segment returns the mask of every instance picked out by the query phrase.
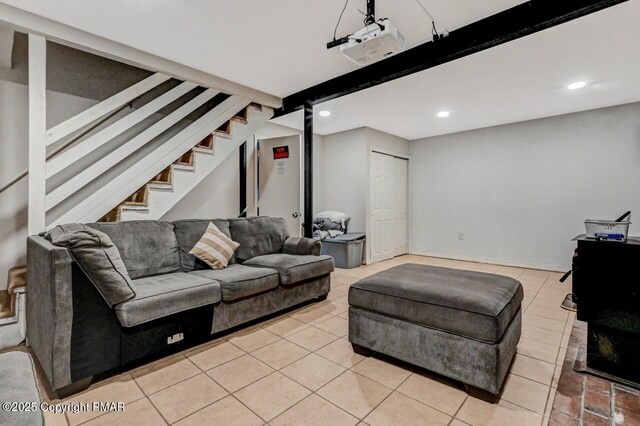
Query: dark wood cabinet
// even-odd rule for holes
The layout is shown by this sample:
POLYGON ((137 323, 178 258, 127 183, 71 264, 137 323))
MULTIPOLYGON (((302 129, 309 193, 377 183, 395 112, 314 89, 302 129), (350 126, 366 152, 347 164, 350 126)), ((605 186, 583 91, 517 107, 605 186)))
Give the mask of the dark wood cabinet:
POLYGON ((640 238, 630 238, 625 242, 601 241, 589 239, 582 235, 575 238, 577 246, 573 261, 573 285, 574 299, 577 303, 577 319, 588 323, 588 333, 586 357, 587 368, 593 372, 613 376, 636 384, 640 383, 640 238))

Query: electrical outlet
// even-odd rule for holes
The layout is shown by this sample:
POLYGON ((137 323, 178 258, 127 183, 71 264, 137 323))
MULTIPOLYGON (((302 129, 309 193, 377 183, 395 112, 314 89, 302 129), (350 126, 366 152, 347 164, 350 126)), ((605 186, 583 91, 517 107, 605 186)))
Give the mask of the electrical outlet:
POLYGON ((464 240, 464 234, 463 232, 459 232, 458 235, 458 240, 464 240))

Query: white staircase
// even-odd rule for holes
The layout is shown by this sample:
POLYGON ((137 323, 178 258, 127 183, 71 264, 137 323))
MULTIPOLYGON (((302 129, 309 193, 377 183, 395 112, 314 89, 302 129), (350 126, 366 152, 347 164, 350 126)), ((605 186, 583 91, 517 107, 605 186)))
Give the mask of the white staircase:
POLYGON ((46 44, 41 37, 29 34, 30 152, 29 175, 29 233, 34 234, 61 224, 142 219, 159 219, 207 176, 272 117, 273 109, 254 103, 248 99, 186 81, 177 82, 166 74, 156 73, 79 114, 51 128, 46 130, 46 44), (154 98, 123 116, 111 120, 129 104, 143 95, 154 98))
POLYGON ((140 190, 142 194, 138 193, 138 200, 129 200, 122 203, 114 210, 110 212, 103 220, 130 220, 159 219, 203 180, 246 140, 250 137, 272 117, 273 111, 269 108, 250 105, 245 108, 246 118, 235 117, 230 120, 230 128, 228 133, 220 131, 210 134, 197 145, 151 180, 140 190))

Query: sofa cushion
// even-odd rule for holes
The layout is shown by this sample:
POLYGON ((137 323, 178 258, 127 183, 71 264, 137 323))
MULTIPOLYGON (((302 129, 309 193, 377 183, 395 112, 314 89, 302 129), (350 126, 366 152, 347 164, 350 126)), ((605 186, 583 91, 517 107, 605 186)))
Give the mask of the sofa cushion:
POLYGON ((58 225, 45 233, 44 237, 54 245, 68 248, 78 264, 107 303, 111 307, 131 299, 135 296, 135 290, 126 268, 117 249, 107 234, 81 224, 58 225))
MULTIPOLYGON (((205 232, 209 223, 213 222, 216 227, 228 237, 231 238, 229 230, 229 221, 222 219, 187 219, 173 222, 175 228, 175 232, 179 247, 182 271, 185 272, 190 272, 194 270, 207 269, 211 268, 207 264, 189 253, 205 232)), ((228 263, 235 263, 235 254, 228 263)))
POLYGON ((136 279, 148 276, 157 275, 180 270, 180 260, 178 244, 172 223, 161 221, 125 221, 110 223, 99 223, 87 224, 91 227, 107 234, 118 249, 131 278, 136 279))
POLYGON ((231 237, 234 241, 238 242, 240 246, 236 252, 236 259, 241 263, 255 257, 269 254, 280 253, 288 236, 288 229, 286 223, 283 218, 259 217, 245 218, 229 219, 229 226, 231 237))
POLYGON ((278 253, 274 254, 259 256, 246 261, 244 264, 248 266, 263 267, 273 268, 278 271, 282 285, 289 285, 328 274, 334 271, 334 262, 332 256, 322 255, 318 256, 310 255, 295 255, 278 253))
POLYGON ((499 342, 512 319, 519 309, 523 298, 523 289, 519 282, 512 278, 492 274, 415 264, 404 264, 367 277, 353 284, 349 290, 349 301, 350 305, 413 323, 481 341, 491 343, 499 342))
POLYGON ((230 265, 226 268, 221 270, 200 270, 191 272, 190 275, 195 275, 204 278, 214 280, 220 283, 223 301, 232 301, 274 289, 278 286, 278 273, 276 270, 264 268, 254 268, 238 264, 230 265))
POLYGON ((125 327, 131 327, 173 314, 202 306, 219 302, 221 298, 220 284, 210 279, 191 274, 179 272, 165 274, 133 280, 136 288, 136 297, 115 307, 116 314, 121 324, 125 327))

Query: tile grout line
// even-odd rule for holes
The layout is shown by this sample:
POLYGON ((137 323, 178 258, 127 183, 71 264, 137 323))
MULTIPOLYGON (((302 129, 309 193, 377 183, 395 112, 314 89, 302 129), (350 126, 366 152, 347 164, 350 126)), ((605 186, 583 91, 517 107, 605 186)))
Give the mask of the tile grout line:
MULTIPOLYGON (((317 389, 319 390, 323 388, 333 381, 337 379, 348 371, 374 381, 374 382, 391 390, 390 394, 386 396, 383 400, 364 415, 361 420, 363 420, 374 411, 395 392, 407 397, 419 403, 444 414, 450 417, 450 415, 436 408, 422 402, 397 390, 400 386, 408 380, 416 372, 411 372, 397 387, 392 388, 376 380, 363 375, 352 369, 367 358, 364 358, 355 364, 349 367, 346 367, 316 352, 342 339, 346 339, 344 335, 337 335, 331 332, 322 329, 316 326, 336 318, 346 319, 340 316, 341 315, 349 311, 337 312, 328 312, 324 310, 319 306, 317 306, 310 310, 318 310, 326 314, 330 315, 330 317, 316 323, 315 322, 309 323, 293 318, 289 314, 286 318, 290 318, 303 323, 308 326, 304 329, 285 337, 274 333, 266 329, 267 326, 261 324, 257 324, 259 328, 277 336, 278 340, 263 346, 261 346, 252 351, 253 352, 257 351, 265 347, 284 340, 301 348, 308 352, 301 357, 273 371, 265 377, 272 375, 276 372, 280 372, 284 376, 308 390, 310 394, 304 397, 301 401, 307 398, 311 395, 315 395, 335 406, 342 411, 346 411, 345 410, 322 397, 312 390, 281 372, 285 368, 311 354, 314 354, 345 370, 334 378, 317 389), (312 327, 329 334, 337 338, 312 351, 286 338, 299 333, 309 328, 312 327)), ((228 391, 222 386, 217 381, 207 374, 207 372, 221 366, 229 363, 245 355, 249 355, 259 362, 264 364, 264 361, 260 360, 253 353, 248 352, 234 344, 225 337, 221 342, 222 343, 227 342, 231 344, 242 352, 242 355, 235 357, 230 360, 209 369, 205 370, 199 366, 185 354, 182 354, 181 357, 188 360, 190 364, 194 365, 199 372, 197 374, 158 390, 148 396, 141 389, 136 379, 132 375, 131 377, 138 388, 142 392, 143 396, 131 402, 135 402, 144 399, 149 400, 153 407, 159 412, 156 406, 151 401, 149 397, 150 396, 183 382, 203 373, 215 383, 221 386, 229 394, 184 417, 185 418, 190 416, 200 411, 205 408, 218 402, 228 396, 231 396, 242 405, 246 407, 249 411, 257 415, 256 413, 236 398, 235 394, 228 391)), ((537 297, 545 287, 551 276, 548 276, 542 283, 529 303, 528 307, 532 305, 536 300, 544 300, 537 297)), ((451 418, 450 422, 454 420, 459 413, 462 407, 467 401, 470 396, 466 395, 456 412, 451 418)), ((510 373, 522 378, 530 380, 548 387, 550 391, 552 391, 553 377, 551 386, 546 384, 514 373, 510 373)), ((344 287, 348 289, 354 282, 347 282, 335 287, 336 289, 344 287)), ((300 400, 274 417, 274 419, 278 417, 300 402, 300 400)), ((539 360, 534 357, 530 357, 521 354, 522 356, 538 360, 539 361, 554 365, 554 371, 557 365, 543 360, 539 360)), ((561 321, 554 318, 548 318, 541 315, 529 314, 530 315, 538 316, 545 319, 552 320, 560 322, 561 321)), ((357 281, 360 277, 347 277, 346 281, 357 281)), ((511 403, 516 406, 520 407, 527 411, 535 413, 535 411, 522 407, 517 404, 511 403)), ((263 377, 236 391, 237 392, 264 378, 263 377)), ((527 270, 525 267, 516 278, 521 277, 527 270)), ((555 358, 557 362, 557 357, 562 349, 561 343, 555 358)), ((564 321, 565 325, 571 320, 570 316, 564 321)), ((483 272, 493 273, 497 273, 498 269, 489 272, 483 270, 483 272)), ((332 301, 332 303, 343 304, 342 301, 332 301)), ((461 269, 465 269, 464 264, 460 264, 461 269)), ((540 328, 542 330, 556 332, 553 330, 548 330, 540 328)), ((547 399, 548 401, 549 394, 547 394, 547 399)), ((538 342, 542 344, 547 342, 538 342)), ((344 280, 344 277, 339 278, 344 280)), ((165 420, 160 412, 162 418, 165 420)), ((543 414, 543 421, 544 419, 544 412, 543 414)), ((257 417, 264 420, 259 416, 257 417)))
MULTIPOLYGON (((142 390, 137 383, 131 374, 128 372, 123 374, 129 375, 134 383, 143 396, 135 399, 125 404, 125 406, 139 401, 148 397, 146 395, 142 390)), ((108 412, 103 412, 95 417, 88 419, 76 424, 75 426, 79 426, 87 423, 111 413, 110 411, 106 411, 108 412)), ((68 418, 68 412, 65 413, 65 418, 67 421, 67 425, 71 425, 71 421, 68 418)), ((100 387, 89 390, 86 390, 78 394, 79 395, 90 392, 90 391, 101 388, 100 387)), ((118 376, 113 376, 116 377, 118 376)))
POLYGON ((148 394, 143 390, 142 390, 134 377, 132 381, 136 381, 136 383, 145 397, 149 397, 155 395, 160 392, 164 391, 176 385, 180 384, 200 375, 201 374, 206 374, 206 373, 196 366, 195 366, 199 371, 199 372, 193 375, 180 380, 155 391, 148 394))
POLYGON ((165 417, 162 413, 150 398, 147 398, 152 406, 156 410, 163 420, 167 425, 171 425, 171 424, 165 417))
POLYGON ((458 412, 468 397, 468 394, 464 390, 465 398, 456 411, 454 415, 449 414, 445 412, 440 409, 430 405, 415 398, 402 392, 403 391, 397 390, 414 374, 418 374, 415 372, 413 372, 395 388, 392 393, 396 392, 421 404, 441 413, 447 415, 445 416, 451 417, 451 421, 455 420, 455 416, 458 412))
POLYGON ((467 400, 469 399, 469 395, 465 393, 465 397, 464 399, 452 417, 450 424, 456 419, 462 422, 462 420, 458 419, 457 416, 459 414, 467 400))
MULTIPOLYGON (((558 357, 562 351, 562 340, 559 345, 558 350, 556 356, 556 361, 554 370, 554 374, 552 377, 552 381, 548 391, 542 420, 541 425, 544 426, 545 419, 548 405, 551 404, 551 411, 549 411, 549 419, 553 408, 553 404, 555 400, 555 396, 550 402, 549 400, 551 395, 554 391, 553 384, 553 377, 555 377, 555 371, 558 367, 557 363, 558 361, 558 357)), ((563 329, 563 337, 564 335, 564 330, 568 322, 571 321, 571 315, 568 315, 566 320, 564 321, 565 325, 563 329)), ((535 296, 533 300, 535 300, 547 281, 543 285, 538 291, 535 296)))
POLYGON ((616 390, 612 383, 610 383, 610 390, 611 394, 610 401, 611 425, 617 425, 615 409, 615 404, 616 390))

